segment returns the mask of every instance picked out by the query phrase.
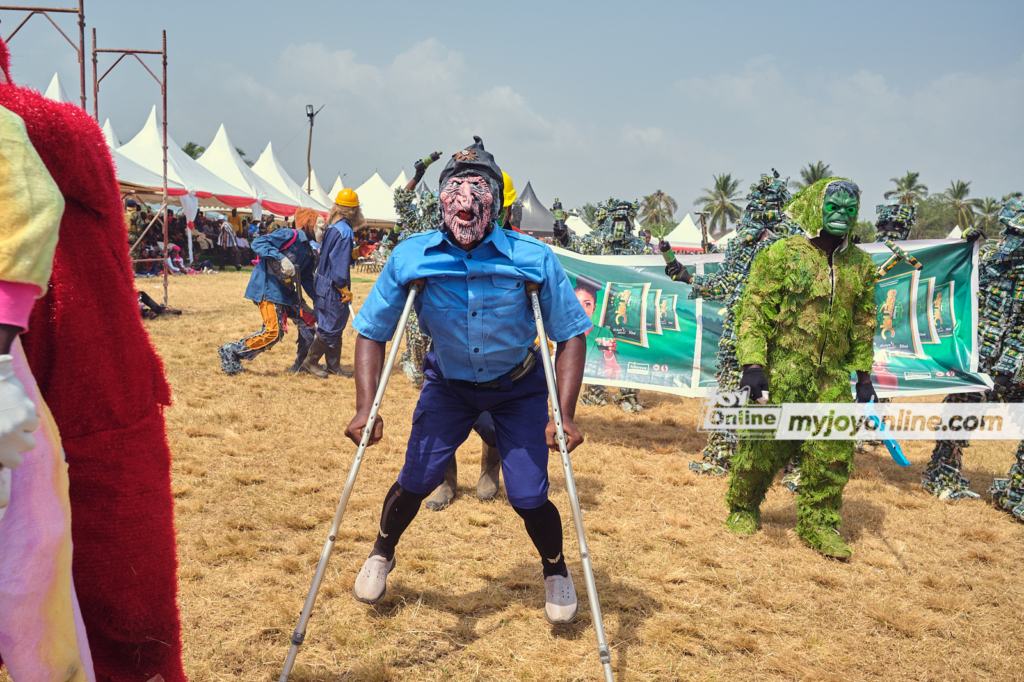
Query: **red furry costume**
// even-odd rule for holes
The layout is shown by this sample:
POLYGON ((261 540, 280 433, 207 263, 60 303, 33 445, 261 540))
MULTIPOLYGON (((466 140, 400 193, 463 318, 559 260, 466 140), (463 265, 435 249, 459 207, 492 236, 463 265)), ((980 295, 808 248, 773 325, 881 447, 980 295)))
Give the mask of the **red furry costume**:
POLYGON ((177 601, 176 558, 169 456, 162 407, 170 404, 170 392, 161 364, 142 325, 126 245, 127 238, 112 159, 100 128, 80 107, 46 99, 38 92, 10 84, 7 46, 0 39, 0 63, 9 83, 0 83, 0 104, 24 119, 28 135, 66 200, 48 293, 35 303, 23 344, 33 373, 59 428, 69 468, 73 544, 73 574, 99 682, 141 682, 160 673, 167 682, 184 682, 177 601))

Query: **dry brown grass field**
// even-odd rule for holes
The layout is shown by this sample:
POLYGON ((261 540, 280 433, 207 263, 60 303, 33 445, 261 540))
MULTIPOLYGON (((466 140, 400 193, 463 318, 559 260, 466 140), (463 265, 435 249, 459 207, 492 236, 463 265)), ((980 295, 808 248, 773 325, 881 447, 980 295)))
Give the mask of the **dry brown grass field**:
MULTIPOLYGON (((694 429, 700 402, 644 391, 645 412, 631 417, 613 406, 579 409, 577 420, 587 442, 572 456, 617 680, 1024 680, 1024 528, 987 499, 944 504, 922 492, 918 480, 933 443, 905 443, 913 467, 902 471, 883 453, 860 453, 845 498, 843 535, 855 552, 850 564, 825 560, 797 540, 793 495, 776 484, 766 500, 763 531, 745 540, 723 530, 725 480, 696 477, 686 469, 706 439, 694 429)), ((182 316, 146 322, 174 388, 174 405, 167 412, 177 510, 180 594, 186 669, 192 680, 277 680, 354 452, 342 432, 355 410, 352 380, 286 375, 294 356, 294 331, 235 378, 220 373, 216 347, 258 329, 256 307, 242 299, 246 275, 233 273, 174 279, 171 304, 186 310, 182 316)), ((581 602, 581 616, 571 627, 552 627, 543 618, 544 589, 534 548, 504 497, 484 504, 475 498, 480 442, 474 434, 458 452, 460 496, 443 512, 421 511, 399 546, 387 598, 374 609, 354 602, 350 588, 375 536, 382 497, 400 471, 417 391, 398 371, 384 401, 385 438, 364 461, 293 680, 599 680, 600 668, 560 466, 551 458, 552 496, 565 522, 566 552, 581 602)), ((999 442, 970 447, 965 468, 980 493, 1011 464, 1015 443, 999 442)), ((356 275, 356 306, 370 291, 372 275, 356 275)), ((354 337, 346 331, 342 363, 351 368, 354 337)), ((139 279, 139 285, 157 297, 159 282, 139 279)))

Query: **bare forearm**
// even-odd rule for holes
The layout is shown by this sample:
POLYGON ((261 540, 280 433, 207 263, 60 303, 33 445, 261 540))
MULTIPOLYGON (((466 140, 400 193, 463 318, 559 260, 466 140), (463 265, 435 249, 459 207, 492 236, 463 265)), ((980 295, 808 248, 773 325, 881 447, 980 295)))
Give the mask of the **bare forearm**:
MULTIPOLYGON (((575 413, 585 367, 586 351, 585 335, 581 334, 566 341, 557 344, 555 362, 555 367, 559 391, 559 405, 562 415, 570 419, 574 419, 575 413)), ((540 352, 547 352, 543 347, 540 352)))
POLYGON ((356 340, 354 361, 356 390, 357 412, 369 412, 376 393, 386 354, 386 346, 384 342, 375 341, 359 335, 356 340))

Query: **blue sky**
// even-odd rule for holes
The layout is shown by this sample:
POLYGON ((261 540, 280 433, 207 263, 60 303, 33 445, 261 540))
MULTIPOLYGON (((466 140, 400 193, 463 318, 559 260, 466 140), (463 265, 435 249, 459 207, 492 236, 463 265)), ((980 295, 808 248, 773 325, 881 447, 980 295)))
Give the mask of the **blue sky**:
MULTIPOLYGON (((523 2, 511 4, 471 2, 202 2, 146 3, 121 0, 86 0, 87 28, 97 27, 100 47, 158 47, 161 27, 169 31, 169 128, 176 141, 209 144, 222 121, 235 143, 255 159, 269 140, 297 182, 306 176, 306 103, 326 104, 314 128, 313 166, 326 185, 342 172, 347 186, 358 186, 377 170, 388 183, 430 150, 457 151, 478 134, 519 187, 529 179, 544 203, 558 195, 567 207, 612 196, 634 199, 659 188, 678 199, 681 218, 715 173, 731 172, 747 185, 772 167, 792 177, 808 162, 822 160, 862 185, 866 207, 881 202, 890 178, 915 169, 932 191, 941 191, 954 179, 971 180, 973 196, 996 196, 1023 188, 1024 44, 1019 39, 1023 2, 851 2, 847 3, 523 2)), ((72 94, 79 83, 73 52, 47 23, 37 17, 11 42, 13 79, 43 89, 56 70, 72 94)), ((136 134, 160 90, 138 65, 124 62, 102 83, 100 119, 110 118, 123 143, 136 134)), ((21 16, 2 12, 2 33, 7 36, 21 16)), ((436 165, 427 176, 434 185, 436 165)))

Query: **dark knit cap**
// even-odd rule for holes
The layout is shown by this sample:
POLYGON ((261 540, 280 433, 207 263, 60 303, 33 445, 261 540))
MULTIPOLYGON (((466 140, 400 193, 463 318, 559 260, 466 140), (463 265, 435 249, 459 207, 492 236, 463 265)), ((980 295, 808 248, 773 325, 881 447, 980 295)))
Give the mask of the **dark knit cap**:
POLYGON ((478 136, 474 136, 475 143, 454 154, 441 172, 439 180, 441 190, 449 179, 467 173, 478 174, 495 182, 498 188, 496 211, 500 211, 503 201, 504 185, 502 173, 495 161, 493 155, 485 151, 482 139, 478 136))

